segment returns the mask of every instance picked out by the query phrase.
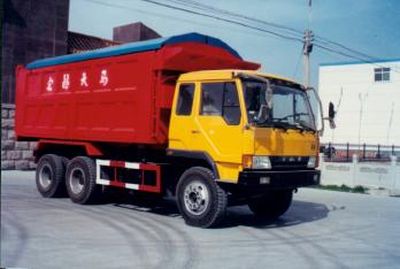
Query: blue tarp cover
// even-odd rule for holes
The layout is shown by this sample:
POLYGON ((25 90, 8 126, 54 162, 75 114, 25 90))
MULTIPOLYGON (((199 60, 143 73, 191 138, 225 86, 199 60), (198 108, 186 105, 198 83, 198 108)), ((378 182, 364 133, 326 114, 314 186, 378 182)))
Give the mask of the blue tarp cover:
POLYGON ((219 39, 212 37, 196 33, 187 33, 189 34, 178 35, 169 37, 165 37, 144 41, 128 43, 120 45, 98 49, 91 51, 54 57, 34 61, 25 66, 29 69, 33 69, 57 65, 82 61, 100 58, 109 57, 140 52, 160 49, 163 45, 187 42, 195 42, 207 44, 225 49, 235 56, 241 59, 240 55, 237 52, 224 42, 219 39))

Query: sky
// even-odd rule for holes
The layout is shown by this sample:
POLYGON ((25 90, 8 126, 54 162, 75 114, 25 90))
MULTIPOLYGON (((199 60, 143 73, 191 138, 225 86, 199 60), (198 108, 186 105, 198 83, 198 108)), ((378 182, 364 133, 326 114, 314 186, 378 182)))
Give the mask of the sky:
MULTIPOLYGON (((220 38, 236 50, 244 59, 261 63, 263 71, 291 78, 303 82, 303 71, 302 46, 301 42, 288 40, 266 33, 221 21, 163 7, 141 0, 70 0, 69 30, 112 40, 112 31, 113 27, 140 21, 157 31, 161 36, 169 36, 192 32, 196 32, 220 38)), ((378 59, 400 59, 400 0, 360 0, 356 1, 342 0, 313 0, 310 14, 307 0, 196 0, 204 4, 257 19, 294 28, 302 32, 309 26, 320 42, 320 37, 334 41, 378 59)), ((356 61, 354 59, 323 50, 314 46, 311 56, 311 86, 318 87, 318 64, 325 63, 356 61)), ((276 29, 250 21, 251 25, 287 35, 282 29, 276 29)), ((158 0, 171 5, 176 5, 174 1, 158 0)))

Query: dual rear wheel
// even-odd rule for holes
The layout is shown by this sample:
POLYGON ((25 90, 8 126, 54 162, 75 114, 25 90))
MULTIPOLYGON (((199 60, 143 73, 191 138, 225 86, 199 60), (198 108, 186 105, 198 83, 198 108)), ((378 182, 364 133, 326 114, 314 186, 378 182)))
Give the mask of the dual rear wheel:
POLYGON ((76 157, 71 160, 61 156, 53 154, 45 154, 40 159, 36 171, 36 182, 37 188, 43 197, 62 197, 67 193, 72 201, 76 203, 83 204, 93 203, 97 201, 101 193, 101 186, 96 184, 96 170, 94 161, 91 158, 83 156, 76 157))
POLYGON ((36 170, 36 182, 37 188, 41 195, 48 198, 55 197, 60 197, 64 196, 66 191, 64 179, 65 175, 66 166, 66 162, 64 162, 62 157, 52 154, 46 154, 40 158, 36 170))

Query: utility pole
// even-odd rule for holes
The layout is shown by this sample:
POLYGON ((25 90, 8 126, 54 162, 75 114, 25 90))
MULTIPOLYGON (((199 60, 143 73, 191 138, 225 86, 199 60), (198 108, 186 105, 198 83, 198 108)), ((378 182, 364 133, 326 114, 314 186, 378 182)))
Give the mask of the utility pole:
POLYGON ((306 87, 309 87, 310 85, 310 55, 312 51, 313 45, 312 43, 313 39, 313 34, 311 30, 307 29, 304 34, 303 52, 304 58, 304 83, 306 87))
POLYGON ((393 117, 394 111, 394 107, 395 103, 393 101, 392 104, 390 115, 388 129, 387 131, 386 144, 389 145, 390 129, 391 131, 393 117))
POLYGON ((303 49, 304 61, 304 83, 306 87, 310 87, 310 55, 312 51, 313 47, 313 44, 314 36, 311 30, 310 31, 311 14, 312 0, 308 0, 309 13, 308 20, 308 26, 304 33, 303 49))
POLYGON ((364 107, 365 102, 368 96, 368 92, 363 94, 361 93, 360 92, 358 96, 360 103, 359 121, 358 134, 358 149, 360 153, 359 153, 361 156, 361 135, 362 119, 363 115, 364 107))

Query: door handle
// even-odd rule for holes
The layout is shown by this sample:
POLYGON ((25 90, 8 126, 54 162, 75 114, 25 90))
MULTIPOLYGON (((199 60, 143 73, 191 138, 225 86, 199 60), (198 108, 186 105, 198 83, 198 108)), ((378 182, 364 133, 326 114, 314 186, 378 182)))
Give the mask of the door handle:
POLYGON ((191 131, 192 134, 197 134, 201 132, 198 130, 194 130, 196 129, 192 130, 191 131))

